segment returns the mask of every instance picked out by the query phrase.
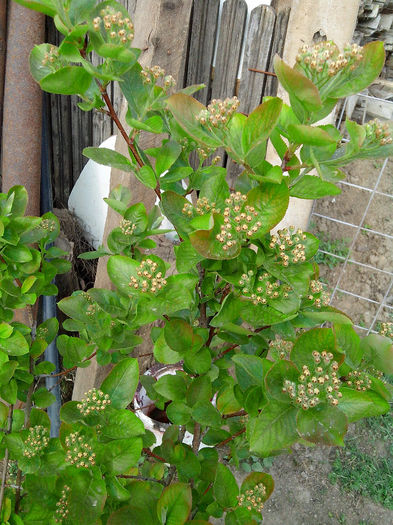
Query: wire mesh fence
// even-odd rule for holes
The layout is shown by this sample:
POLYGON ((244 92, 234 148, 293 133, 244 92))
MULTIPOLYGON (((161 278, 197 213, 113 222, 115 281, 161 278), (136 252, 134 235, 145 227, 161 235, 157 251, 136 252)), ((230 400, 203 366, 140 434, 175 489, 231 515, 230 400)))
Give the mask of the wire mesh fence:
MULTIPOLYGON (((321 240, 318 258, 321 270, 321 280, 325 282, 331 294, 330 304, 347 312, 352 318, 359 333, 367 334, 377 332, 381 322, 393 321, 393 161, 388 159, 382 161, 373 159, 356 161, 346 168, 347 178, 339 183, 342 191, 340 195, 323 199, 314 203, 310 219, 310 230, 317 232, 321 240)), ((365 94, 359 94, 356 104, 362 108, 358 119, 364 122, 374 117, 393 113, 393 102, 365 94)), ((353 102, 347 100, 343 106, 336 126, 341 129, 344 115, 347 111, 347 106, 353 102)))

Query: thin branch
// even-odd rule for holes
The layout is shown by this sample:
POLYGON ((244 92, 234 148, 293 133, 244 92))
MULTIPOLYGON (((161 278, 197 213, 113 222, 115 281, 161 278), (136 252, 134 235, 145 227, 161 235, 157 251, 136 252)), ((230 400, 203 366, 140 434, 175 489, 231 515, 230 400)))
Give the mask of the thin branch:
POLYGON ((134 475, 118 475, 115 477, 123 479, 131 479, 138 480, 142 481, 155 482, 165 485, 165 484, 164 480, 160 480, 153 478, 146 477, 137 475, 133 476, 134 475))
POLYGON ((264 74, 270 76, 277 77, 277 75, 275 73, 262 70, 254 68, 248 68, 248 70, 254 72, 264 74))
POLYGON ((226 419, 236 417, 248 415, 246 414, 248 413, 244 410, 239 410, 239 411, 227 414, 222 415, 223 419, 226 419))
POLYGON ((227 438, 221 442, 216 445, 215 444, 215 448, 221 447, 225 445, 229 442, 231 441, 242 434, 246 431, 246 428, 244 428, 242 429, 233 435, 227 438))
MULTIPOLYGON (((78 368, 78 365, 76 365, 68 369, 53 375, 51 374, 41 376, 43 377, 58 377, 63 376, 74 370, 78 368)), ((96 354, 98 352, 94 351, 91 355, 83 360, 82 363, 84 363, 88 361, 93 358, 96 354)))
MULTIPOLYGON (((0 493, 0 512, 1 512, 3 505, 4 496, 8 470, 9 455, 9 451, 7 446, 5 453, 3 463, 3 468, 1 484, 0 493)), ((9 408, 7 423, 7 427, 6 434, 10 433, 12 429, 12 425, 13 411, 14 407, 12 403, 9 408)))
POLYGON ((159 456, 154 453, 149 449, 147 448, 143 448, 143 452, 148 455, 148 456, 153 457, 164 463, 166 463, 166 460, 163 458, 159 456))
MULTIPOLYGON (((237 347, 241 345, 239 344, 234 344, 228 347, 214 358, 213 361, 216 361, 223 357, 226 354, 237 347)), ((258 333, 268 328, 270 328, 270 325, 265 325, 267 326, 260 327, 256 329, 253 333, 253 334, 248 335, 249 338, 258 333)))
POLYGON ((193 438, 192 445, 192 449, 195 454, 197 454, 199 449, 201 438, 201 427, 199 423, 195 422, 194 425, 193 438))

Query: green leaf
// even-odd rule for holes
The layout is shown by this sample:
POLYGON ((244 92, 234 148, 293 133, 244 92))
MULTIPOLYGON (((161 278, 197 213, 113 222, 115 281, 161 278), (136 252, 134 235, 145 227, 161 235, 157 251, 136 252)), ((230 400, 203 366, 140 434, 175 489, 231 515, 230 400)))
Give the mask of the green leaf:
POLYGON ((283 87, 288 93, 290 98, 292 109, 301 122, 305 122, 309 114, 310 113, 321 108, 322 102, 317 87, 306 77, 303 74, 284 63, 277 54, 274 59, 274 69, 279 81, 283 87))
POLYGON ((135 174, 136 178, 143 184, 148 187, 152 189, 155 189, 157 184, 157 179, 155 174, 153 170, 150 166, 145 165, 135 171, 135 174))
POLYGON ((315 363, 312 353, 314 351, 322 352, 324 350, 333 354, 335 360, 340 364, 344 361, 344 354, 337 350, 335 338, 332 329, 328 328, 314 328, 299 336, 295 343, 290 355, 290 358, 300 370, 303 365, 314 367, 315 363))
POLYGON ((154 385, 154 390, 166 399, 182 401, 185 397, 186 391, 186 383, 184 379, 181 375, 173 375, 169 374, 160 378, 154 385))
POLYGON ((263 365, 262 359, 256 356, 243 354, 238 354, 231 357, 235 364, 236 376, 240 386, 244 391, 251 386, 264 386, 263 365))
POLYGON ((339 349, 345 353, 345 362, 353 368, 357 368, 360 364, 362 356, 362 352, 360 346, 360 338, 359 336, 351 325, 336 324, 333 328, 335 335, 338 349, 339 349))
POLYGON ((60 409, 60 418, 64 423, 71 424, 83 420, 83 417, 80 411, 77 407, 80 401, 70 401, 63 404, 60 409))
POLYGON ((257 525, 257 521, 255 519, 251 518, 251 514, 249 510, 243 507, 238 507, 233 511, 227 513, 225 519, 225 525, 257 525))
POLYGON ((197 119, 197 117, 202 111, 206 109, 202 104, 191 97, 181 93, 173 95, 167 100, 167 106, 180 126, 193 138, 204 145, 211 148, 216 148, 221 145, 221 141, 208 132, 205 127, 201 125, 197 119))
POLYGON ((10 381, 13 376, 15 371, 18 366, 18 362, 16 361, 8 361, 1 365, 0 372, 0 385, 2 385, 6 384, 10 381))
POLYGON ((165 191, 162 195, 161 205, 165 215, 168 219, 174 226, 176 230, 181 237, 186 237, 193 230, 189 223, 190 221, 182 212, 185 204, 190 204, 190 202, 184 197, 172 191, 165 191))
POLYGON ((56 16, 57 10, 55 4, 52 0, 15 0, 15 2, 30 9, 40 12, 52 17, 56 16))
POLYGON ((321 404, 314 408, 306 410, 302 410, 298 412, 297 421, 297 427, 300 434, 303 438, 310 442, 328 445, 344 446, 344 436, 347 430, 348 424, 348 420, 344 413, 337 408, 325 404, 321 404))
POLYGON ((215 480, 213 486, 213 490, 214 496, 218 504, 224 509, 237 506, 237 497, 239 494, 239 489, 235 478, 231 472, 228 467, 224 466, 222 463, 218 463, 217 467, 215 480))
POLYGON ((285 182, 281 183, 281 184, 269 183, 262 184, 250 191, 247 196, 246 205, 253 206, 258 213, 258 219, 262 224, 258 232, 251 238, 261 238, 277 224, 278 224, 285 214, 289 203, 289 194, 287 186, 285 182))
POLYGON ((182 355, 191 350, 197 350, 202 347, 203 342, 202 338, 198 334, 194 334, 193 328, 185 321, 181 319, 172 319, 167 321, 164 327, 164 336, 167 343, 171 349, 182 355))
POLYGON ((0 339, 0 350, 5 351, 8 355, 15 356, 19 356, 27 354, 29 351, 29 346, 24 336, 18 331, 14 330, 11 336, 6 339, 0 339))
POLYGON ((156 360, 161 363, 166 364, 173 364, 177 363, 182 359, 181 355, 177 352, 171 349, 166 342, 163 331, 161 331, 159 336, 155 342, 153 350, 154 355, 156 360))
POLYGON ((126 358, 119 362, 112 370, 103 382, 101 386, 101 389, 104 393, 109 394, 113 407, 118 409, 125 408, 129 405, 133 398, 139 379, 139 369, 137 359, 131 358, 126 358))
MULTIPOLYGON (((9 259, 13 262, 18 263, 24 263, 28 262, 32 260, 32 255, 30 250, 26 246, 20 245, 18 246, 6 246, 3 252, 4 256, 9 259)), ((27 292, 22 292, 25 293, 27 292)))
POLYGON ((163 125, 162 118, 158 115, 154 115, 143 122, 135 119, 130 116, 129 112, 127 112, 126 121, 132 128, 158 134, 162 133, 163 125))
POLYGON ((0 387, 0 398, 1 398, 11 404, 15 404, 17 399, 17 383, 15 379, 11 379, 8 384, 2 385, 0 387))
MULTIPOLYGON (((35 276, 30 276, 26 278, 23 283, 21 289, 22 294, 26 294, 35 283, 37 281, 37 277, 35 276)), ((31 254, 29 250, 30 258, 31 261, 31 254)))
POLYGON ((80 363, 89 355, 91 349, 90 348, 85 341, 76 337, 71 337, 64 335, 60 335, 57 339, 57 345, 59 352, 63 357, 65 365, 70 367, 80 363))
POLYGON ((222 420, 221 415, 216 408, 212 405, 210 401, 199 401, 193 406, 192 415, 193 419, 202 425, 212 427, 218 428, 222 425, 222 420))
POLYGON ((277 122, 281 111, 282 103, 281 99, 274 97, 259 105, 248 117, 244 125, 242 137, 242 146, 246 162, 253 166, 259 164, 261 159, 260 154, 260 147, 265 144, 270 135, 271 131, 275 128, 277 122))
POLYGON ((29 425, 32 427, 39 425, 43 426, 49 430, 51 425, 50 419, 47 413, 43 410, 32 408, 30 415, 29 421, 29 425))
POLYGON ((280 360, 270 368, 266 375, 266 387, 269 395, 283 403, 290 403, 291 401, 288 395, 282 391, 285 379, 295 382, 297 382, 300 373, 299 371, 292 362, 284 360, 280 360))
POLYGON ((393 345, 391 339, 377 334, 371 334, 361 339, 360 345, 366 359, 371 363, 379 370, 386 374, 393 374, 393 345))
POLYGON ((250 446, 250 452, 254 452, 263 457, 268 457, 273 453, 289 447, 298 439, 298 434, 296 430, 296 418, 297 408, 291 405, 271 401, 269 404, 264 407, 258 417, 250 420, 247 426, 247 436, 250 446))
POLYGON ((358 391, 351 388, 343 387, 339 389, 343 396, 339 401, 338 408, 347 416, 349 424, 363 418, 378 416, 386 413, 389 411, 390 407, 388 402, 375 392, 371 390, 365 391, 358 391))
POLYGON ((217 398, 216 405, 221 414, 230 414, 236 412, 242 408, 242 405, 240 404, 235 396, 233 386, 231 385, 221 390, 217 398))
POLYGON ((91 159, 99 164, 112 167, 124 171, 129 172, 133 172, 135 169, 128 158, 114 150, 108 148, 98 147, 100 148, 88 147, 83 149, 83 155, 88 158, 91 159))
POLYGON ((0 339, 6 339, 10 337, 14 329, 12 326, 7 323, 3 322, 0 322, 0 339))
POLYGON ((353 71, 349 72, 341 77, 339 82, 335 82, 332 89, 328 93, 329 97, 336 98, 343 98, 358 93, 370 85, 379 75, 384 65, 385 59, 384 43, 379 41, 374 41, 365 45, 362 52, 363 58, 356 64, 357 66, 353 71))
POLYGON ((184 403, 180 401, 174 401, 169 404, 166 410, 167 416, 172 423, 176 425, 186 425, 190 421, 191 417, 191 408, 184 403))
POLYGON ((182 525, 186 522, 192 506, 192 497, 191 488, 185 484, 176 482, 165 488, 157 503, 157 514, 162 525, 182 525))
POLYGON ((33 395, 32 399, 36 406, 40 407, 41 408, 45 408, 51 405, 55 400, 56 399, 53 393, 49 392, 46 388, 39 388, 33 395))
POLYGON ((66 483, 71 489, 67 498, 67 508, 69 511, 67 518, 73 525, 80 525, 95 524, 101 515, 104 507, 107 495, 106 490, 105 481, 101 478, 95 478, 89 470, 85 469, 79 469, 66 478, 66 483))
POLYGON ((67 95, 82 94, 88 89, 91 83, 92 79, 91 75, 82 67, 76 66, 66 66, 53 73, 46 76, 39 81, 40 85, 43 90, 52 93, 67 95))
MULTIPOLYGON (((189 234, 189 238, 192 245, 197 252, 206 258, 218 260, 227 259, 232 259, 238 256, 241 250, 241 245, 237 242, 234 243, 232 247, 225 251, 222 250, 222 245, 216 238, 220 231, 224 221, 223 217, 213 213, 214 226, 210 229, 200 229, 189 234)), ((210 216, 206 218, 210 221, 210 216)), ((206 228, 206 223, 202 225, 206 228)))
POLYGON ((115 475, 125 474, 130 468, 136 465, 140 457, 142 450, 142 439, 139 437, 132 437, 134 438, 119 439, 102 444, 97 449, 97 462, 108 472, 115 475))
POLYGON ((319 127, 314 126, 300 125, 296 125, 290 124, 288 127, 288 133, 291 141, 297 144, 305 144, 315 146, 327 146, 336 143, 336 140, 332 137, 326 131, 319 127))
POLYGON ((182 150, 181 145, 174 140, 170 140, 161 146, 161 147, 145 150, 145 153, 152 156, 156 158, 155 170, 158 176, 169 169, 174 163, 178 158, 182 150))
POLYGON ((305 175, 290 188, 290 196, 299 198, 304 199, 316 199, 324 197, 330 195, 337 195, 341 193, 341 189, 334 184, 320 179, 319 177, 310 175, 305 175))

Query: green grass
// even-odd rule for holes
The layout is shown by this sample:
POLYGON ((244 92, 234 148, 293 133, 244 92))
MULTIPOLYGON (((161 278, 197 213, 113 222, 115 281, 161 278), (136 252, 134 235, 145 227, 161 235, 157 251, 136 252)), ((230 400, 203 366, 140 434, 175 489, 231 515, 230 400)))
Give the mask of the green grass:
POLYGON ((321 251, 318 251, 314 258, 315 262, 318 264, 323 264, 327 266, 331 269, 343 263, 343 260, 333 256, 335 255, 346 258, 349 253, 349 246, 350 240, 345 238, 339 239, 332 239, 327 232, 319 232, 318 236, 320 240, 319 249, 324 251, 329 252, 329 254, 321 253, 321 251))
POLYGON ((351 437, 346 439, 346 447, 337 452, 329 478, 332 483, 339 483, 343 489, 368 497, 389 509, 393 509, 393 412, 376 418, 368 419, 357 425, 362 425, 362 431, 359 436, 351 437), (384 457, 373 453, 369 454, 362 451, 360 445, 367 440, 372 442, 383 441, 389 453, 384 457))

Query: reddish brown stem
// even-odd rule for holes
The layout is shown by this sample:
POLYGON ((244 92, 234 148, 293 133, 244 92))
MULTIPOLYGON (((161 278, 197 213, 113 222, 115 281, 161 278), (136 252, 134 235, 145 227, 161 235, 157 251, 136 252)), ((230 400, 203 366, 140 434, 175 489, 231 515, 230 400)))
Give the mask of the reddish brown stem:
POLYGON ((247 412, 244 410, 239 410, 239 411, 227 414, 225 414, 222 416, 224 420, 225 419, 236 417, 243 416, 247 415, 247 412))
POLYGON ((270 76, 277 77, 277 75, 275 73, 262 70, 254 68, 248 68, 249 71, 255 72, 263 74, 270 76))
POLYGON ((227 438, 215 446, 216 448, 219 447, 223 446, 245 432, 247 430, 244 428, 242 429, 233 435, 227 438))
POLYGON ((164 463, 166 463, 166 460, 163 458, 153 453, 150 449, 144 447, 143 452, 146 454, 151 457, 153 457, 164 463))
MULTIPOLYGON (((72 367, 59 373, 51 375, 48 376, 52 377, 57 377, 65 375, 74 370, 78 368, 78 365, 76 365, 72 367)), ((91 359, 95 356, 97 352, 95 350, 90 356, 86 358, 82 361, 83 363, 91 359)))

